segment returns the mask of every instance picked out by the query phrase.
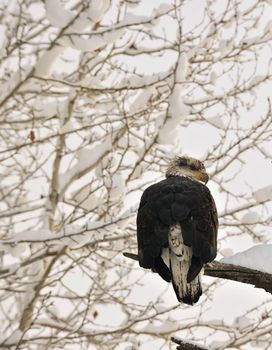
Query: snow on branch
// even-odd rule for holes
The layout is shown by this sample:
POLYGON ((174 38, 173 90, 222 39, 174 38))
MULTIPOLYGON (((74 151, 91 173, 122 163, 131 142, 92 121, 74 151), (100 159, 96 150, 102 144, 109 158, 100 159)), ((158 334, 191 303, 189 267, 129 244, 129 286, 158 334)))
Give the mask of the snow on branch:
POLYGON ((114 220, 107 222, 102 221, 88 222, 82 226, 71 225, 57 233, 44 229, 33 231, 26 231, 16 234, 10 239, 0 240, 0 251, 4 251, 9 253, 14 256, 20 256, 25 252, 27 244, 31 243, 31 245, 44 243, 45 248, 39 250, 38 254, 31 255, 31 257, 19 263, 9 264, 1 266, 0 273, 0 278, 4 278, 9 275, 12 274, 20 268, 31 264, 39 260, 49 256, 55 257, 61 249, 67 247, 71 249, 79 249, 86 246, 98 244, 102 242, 109 242, 115 240, 123 240, 129 236, 128 234, 121 234, 121 233, 127 225, 134 221, 135 217, 133 212, 134 208, 131 208, 120 217, 114 220))
MULTIPOLYGON (((268 292, 272 294, 272 274, 263 272, 253 269, 237 265, 229 264, 217 261, 212 261, 214 262, 204 265, 204 274, 211 277, 216 277, 253 285, 257 288, 261 288, 268 292)), ((128 258, 138 261, 138 256, 135 254, 125 252, 123 255, 128 258)))
POLYGON ((211 263, 206 265, 204 274, 212 277, 216 277, 235 281, 253 285, 257 288, 261 288, 268 292, 272 294, 272 274, 262 272, 258 270, 252 269, 237 265, 223 263, 221 262, 215 261, 211 263))
POLYGON ((81 226, 71 225, 56 233, 46 229, 42 229, 34 231, 26 231, 16 234, 10 239, 0 240, 0 247, 9 245, 13 246, 22 243, 34 243, 49 242, 68 245, 71 248, 78 248, 84 245, 88 242, 93 244, 105 240, 107 233, 115 233, 117 228, 121 228, 127 225, 130 221, 133 222, 135 217, 133 212, 128 211, 121 217, 109 222, 99 221, 92 222, 90 221, 81 226))
POLYGON ((102 159, 106 155, 110 152, 113 146, 123 135, 125 131, 125 128, 122 128, 106 136, 104 140, 97 145, 94 145, 92 149, 90 149, 91 155, 83 162, 79 162, 69 170, 69 171, 62 175, 62 182, 59 191, 61 197, 65 191, 70 184, 74 181, 93 169, 102 159))
POLYGON ((272 244, 260 244, 252 247, 244 251, 235 254, 231 256, 225 257, 221 260, 222 263, 237 265, 252 269, 254 269, 265 273, 272 274, 272 244))

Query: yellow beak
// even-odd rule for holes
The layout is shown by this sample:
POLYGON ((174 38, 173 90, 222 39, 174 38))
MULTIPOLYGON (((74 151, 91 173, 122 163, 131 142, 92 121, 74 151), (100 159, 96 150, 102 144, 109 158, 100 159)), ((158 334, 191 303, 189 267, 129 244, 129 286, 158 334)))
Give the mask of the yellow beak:
POLYGON ((208 182, 209 178, 208 174, 205 172, 198 171, 196 175, 197 179, 205 183, 206 184, 208 182))

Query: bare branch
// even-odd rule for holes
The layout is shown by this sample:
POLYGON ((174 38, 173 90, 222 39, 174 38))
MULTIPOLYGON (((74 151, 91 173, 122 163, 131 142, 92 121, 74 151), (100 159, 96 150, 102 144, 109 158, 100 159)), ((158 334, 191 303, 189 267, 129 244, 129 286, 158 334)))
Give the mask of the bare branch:
POLYGON ((195 343, 193 343, 186 341, 183 340, 175 337, 171 337, 171 341, 179 345, 176 349, 179 350, 210 350, 206 347, 202 347, 202 346, 195 343))

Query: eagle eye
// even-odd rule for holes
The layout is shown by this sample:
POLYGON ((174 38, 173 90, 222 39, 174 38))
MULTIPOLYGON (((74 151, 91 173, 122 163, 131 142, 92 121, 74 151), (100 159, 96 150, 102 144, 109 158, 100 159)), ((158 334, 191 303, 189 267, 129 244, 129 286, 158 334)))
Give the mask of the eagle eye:
POLYGON ((190 166, 191 170, 196 171, 194 170, 198 170, 198 166, 195 164, 191 164, 190 166))
POLYGON ((179 166, 187 166, 188 165, 187 160, 183 158, 179 158, 178 163, 179 166))

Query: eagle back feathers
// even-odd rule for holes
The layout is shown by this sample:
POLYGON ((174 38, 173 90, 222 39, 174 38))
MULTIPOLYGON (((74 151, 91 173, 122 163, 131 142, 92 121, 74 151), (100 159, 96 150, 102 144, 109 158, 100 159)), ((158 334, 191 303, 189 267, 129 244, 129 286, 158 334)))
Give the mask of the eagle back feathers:
POLYGON ((188 258, 186 275, 187 283, 194 281, 199 273, 204 263, 212 261, 216 255, 217 233, 218 222, 215 204, 208 188, 199 182, 189 178, 181 176, 173 176, 151 186, 145 190, 142 196, 138 212, 137 221, 138 252, 140 266, 152 269, 168 282, 172 280, 174 288, 177 293, 173 278, 173 274, 177 274, 177 266, 180 264, 175 264, 175 273, 173 263, 176 259, 170 257, 170 263, 168 267, 162 257, 162 252, 164 248, 169 248, 175 256, 174 248, 168 240, 171 239, 170 228, 178 224, 180 228, 182 243, 185 247, 190 247, 192 255, 188 258))

